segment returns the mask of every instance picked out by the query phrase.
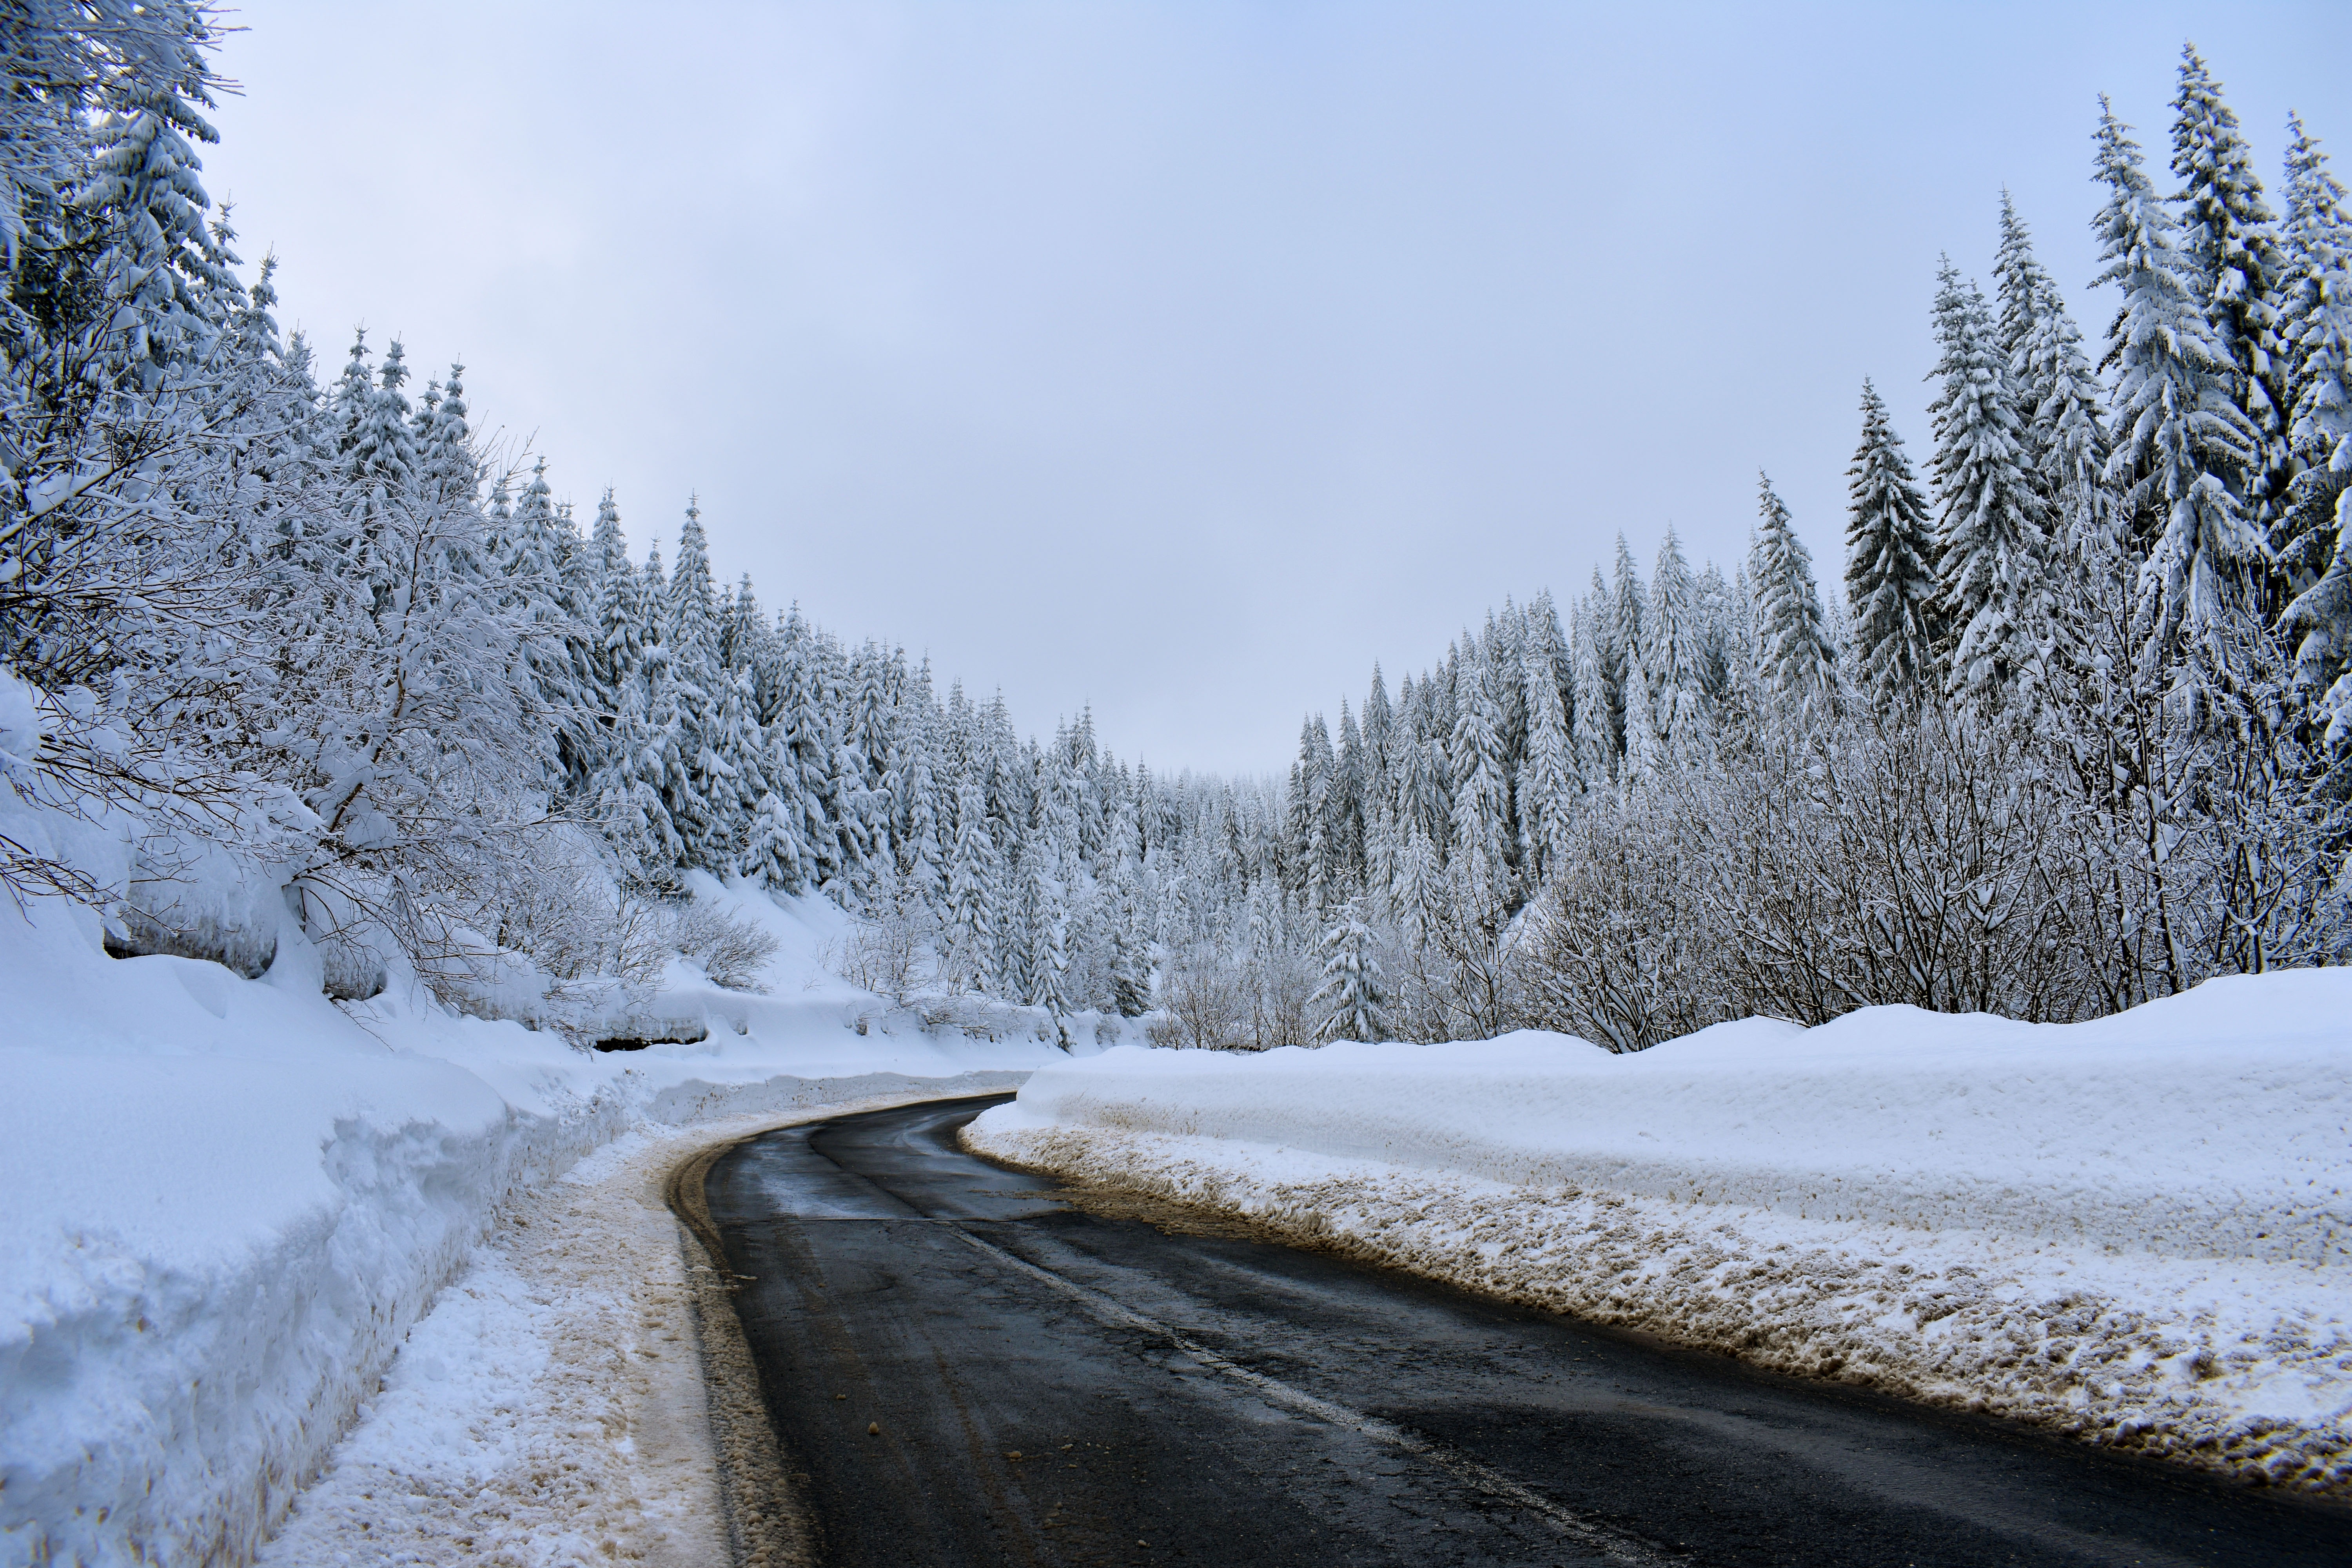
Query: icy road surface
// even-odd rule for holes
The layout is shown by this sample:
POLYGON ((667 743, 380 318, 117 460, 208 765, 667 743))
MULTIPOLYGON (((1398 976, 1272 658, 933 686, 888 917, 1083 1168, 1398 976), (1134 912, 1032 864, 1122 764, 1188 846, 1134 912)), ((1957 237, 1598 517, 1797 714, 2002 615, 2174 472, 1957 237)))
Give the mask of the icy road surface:
POLYGON ((2352 1560, 2352 1514, 2102 1453, 1995 1422, 1776 1376, 1234 1233, 1125 1217, 1047 1179, 1010 1173, 961 1152, 955 1132, 987 1102, 969 1100, 851 1116, 770 1133, 740 1146, 711 1168, 707 1197, 741 1287, 736 1300, 794 1474, 834 1564, 1420 1564, 1618 1563, 1734 1564, 2340 1563, 2352 1560))

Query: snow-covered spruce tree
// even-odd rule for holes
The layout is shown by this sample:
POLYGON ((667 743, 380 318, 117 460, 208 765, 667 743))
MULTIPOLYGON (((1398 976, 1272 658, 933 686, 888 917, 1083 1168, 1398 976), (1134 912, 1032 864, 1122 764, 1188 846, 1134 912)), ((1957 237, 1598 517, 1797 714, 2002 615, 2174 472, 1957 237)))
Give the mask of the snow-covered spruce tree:
POLYGON ((1115 885, 1111 935, 1113 943, 1109 975, 1110 999, 1114 1010, 1122 1017, 1139 1017, 1150 1009, 1151 965, 1148 938, 1142 929, 1143 907, 1148 895, 1132 864, 1123 867, 1115 885))
POLYGON ((1949 627, 1948 685, 1979 698, 2036 705, 2046 688, 2055 631, 2045 510, 2020 435, 2021 424, 1985 301, 1946 258, 1940 266, 1934 316, 1939 349, 1939 394, 1930 405, 1935 418, 1935 477, 1941 512, 1937 546, 1941 612, 1949 627))
POLYGON ((1392 814, 1395 806, 1395 781, 1391 769, 1395 712, 1380 664, 1376 660, 1362 714, 1360 740, 1364 750, 1364 813, 1368 840, 1373 823, 1383 811, 1392 814))
POLYGON ((1766 689, 1785 717, 1800 725, 1827 714, 1833 706, 1836 689, 1835 651, 1829 639, 1808 549, 1795 534, 1787 508, 1772 489, 1768 476, 1759 473, 1760 521, 1751 549, 1748 574, 1754 603, 1759 670, 1766 689))
POLYGON ((1999 243, 1994 266, 1998 311, 1991 336, 2010 380, 2012 400, 2021 416, 2019 437, 2028 468, 2038 476, 2041 468, 2041 432, 2030 417, 2049 389, 2041 382, 2038 366, 2027 355, 2027 346, 2041 331, 2042 309, 2054 295, 2053 283, 2033 255, 2029 230, 2006 189, 2002 190, 1999 243))
POLYGON ((2282 336, 2287 363, 2290 458, 2296 474, 2289 489, 2288 507, 2270 535, 2275 568, 2291 592, 2305 593, 2327 571, 2336 536, 2336 500, 2352 479, 2352 454, 2345 444, 2352 430, 2352 222, 2346 217, 2344 188, 2329 171, 2326 155, 2297 116, 2291 115, 2284 196, 2286 215, 2281 240, 2286 268, 2281 284, 2282 336))
POLYGON ((1315 1033, 1318 1040, 1381 1041, 1392 1037, 1381 965, 1376 953, 1377 938, 1356 907, 1349 904, 1322 939, 1324 961, 1320 984, 1308 1001, 1318 1019, 1315 1033))
MULTIPOLYGON (((2214 391, 2226 397, 2252 439, 2252 452, 2231 480, 2244 513, 2258 537, 2266 537, 2284 518, 2293 472, 2288 443, 2289 406, 2279 292, 2286 268, 2273 221, 2236 116, 2193 46, 2184 46, 2174 110, 2171 169, 2183 186, 2173 199, 2180 210, 2180 245, 2216 347, 2228 363, 2227 374, 2214 391)), ((2270 614, 2283 606, 2285 584, 2264 571, 2260 583, 2270 614)))
POLYGON ((720 646, 720 627, 706 536, 699 523, 698 506, 690 500, 680 533, 677 559, 670 574, 662 642, 667 694, 674 719, 678 767, 665 780, 664 792, 670 816, 685 845, 685 865, 723 875, 732 872, 730 849, 738 824, 729 819, 736 791, 721 750, 720 714, 727 682, 720 646))
POLYGON ((637 677, 641 653, 639 628, 643 614, 636 601, 639 585, 628 557, 616 501, 609 487, 601 498, 590 546, 595 564, 595 593, 589 618, 593 648, 592 698, 607 731, 614 729, 624 683, 637 677))
POLYGON ((2259 466, 2262 435, 2232 400, 2234 363, 2207 323, 2196 266, 2176 243, 2177 226, 2147 179, 2139 148, 2103 99, 2095 170, 2110 194, 2095 223, 2105 265, 2095 283, 2116 286, 2123 296, 2101 365, 2114 375, 2107 482, 2126 522, 2130 551, 2140 562, 2134 620, 2140 661, 2152 668, 2170 667, 2188 643, 2200 643, 2217 658, 2223 626, 2250 589, 2263 542, 2244 512, 2232 481, 2259 466))
POLYGON ((1365 868, 1365 795, 1368 769, 1365 751, 1359 727, 1344 698, 1333 773, 1327 796, 1327 835, 1331 844, 1336 883, 1349 899, 1363 890, 1365 868))
POLYGON ((1600 632, 1603 676, 1609 689, 1612 755, 1622 755, 1630 746, 1623 717, 1632 700, 1626 684, 1639 668, 1643 611, 1645 595, 1630 546, 1622 532, 1617 537, 1613 581, 1606 592, 1600 592, 1599 569, 1595 567, 1595 589, 1607 613, 1596 629, 1600 632))
POLYGON ((686 851, 663 793, 674 739, 656 735, 653 722, 653 688, 657 679, 647 659, 667 663, 652 631, 647 584, 659 584, 658 554, 649 560, 645 580, 627 558, 617 507, 608 490, 600 504, 593 542, 598 572, 592 630, 595 694, 603 736, 598 747, 600 764, 586 791, 584 812, 612 848, 625 879, 639 886, 666 886, 686 851))
POLYGON ((1516 903, 1508 848, 1508 786, 1505 767, 1502 712, 1485 659, 1474 655, 1462 658, 1457 686, 1457 716, 1449 742, 1449 770, 1454 780, 1451 861, 1481 897, 1501 907, 1516 903))
POLYGON ((1547 591, 1539 595, 1527 612, 1527 633, 1522 646, 1523 680, 1528 704, 1526 761, 1520 778, 1521 859, 1532 885, 1540 885, 1552 857, 1567 843, 1568 826, 1583 790, 1571 724, 1572 670, 1552 595, 1547 591))
POLYGON ((1712 745, 1710 706, 1706 696, 1702 637, 1696 584, 1671 523, 1663 540, 1654 571, 1643 624, 1645 660, 1654 695, 1650 716, 1664 757, 1678 766, 1712 745))
POLYGON ((1002 860, 991 832, 984 790, 977 781, 967 779, 955 792, 954 839, 949 861, 945 916, 947 949, 941 960, 949 984, 976 990, 988 990, 993 985, 999 933, 996 912, 1002 898, 1002 860))
POLYGON ((1286 833, 1297 851, 1296 884, 1291 889, 1302 907, 1318 918, 1328 906, 1332 882, 1330 846, 1328 831, 1329 780, 1334 763, 1328 728, 1318 713, 1302 720, 1299 755, 1289 774, 1286 833))
POLYGON ((1632 793, 1648 785, 1655 778, 1662 761, 1662 746, 1652 706, 1653 685, 1648 674, 1646 653, 1637 640, 1627 651, 1623 685, 1623 752, 1620 763, 1619 782, 1624 792, 1632 793))
POLYGON ((2336 550, 2321 577, 2294 599, 2281 619, 2280 632, 2294 641, 2295 683, 2311 702, 2323 743, 2336 759, 2317 793, 2334 801, 2352 797, 2352 526, 2347 510, 2352 510, 2352 485, 2337 491, 2336 550))
MULTIPOLYGON (((2081 331, 2053 284, 2045 279, 2043 294, 2030 335, 2012 356, 2011 374, 2036 401, 2018 405, 2039 464, 2038 480, 2053 549, 2053 568, 2061 580, 2087 571, 2109 571, 2120 548, 2114 504, 2105 479, 2109 449, 2105 424, 2106 393, 2083 350, 2081 331)), ((2058 589, 2063 609, 2069 590, 2058 589)))
POLYGON ((1939 595, 1934 568, 1933 524, 1883 399, 1866 378, 1862 397, 1863 434, 1848 472, 1850 502, 1845 584, 1853 625, 1857 679, 1865 692, 1882 709, 1903 705, 1940 688, 1941 677, 1935 655, 1938 631, 1931 618, 1939 595))
MULTIPOLYGON (((594 634, 583 618, 590 605, 572 605, 565 574, 570 555, 541 459, 537 462, 513 516, 490 541, 490 566, 501 601, 544 630, 532 643, 531 661, 541 709, 550 718, 551 750, 549 788, 561 795, 583 797, 603 761, 593 714, 596 699, 591 685, 597 665, 594 634)), ((419 451, 419 468, 427 472, 446 463, 444 457, 419 451)))
POLYGON ((1594 593, 1578 601, 1571 610, 1570 628, 1573 707, 1571 720, 1577 763, 1590 791, 1596 791, 1615 777, 1619 752, 1610 707, 1609 686, 1602 663, 1602 615, 1597 570, 1594 593))
POLYGON ((1749 608, 1744 582, 1727 581, 1719 565, 1711 561, 1703 565, 1696 580, 1702 680, 1707 697, 1714 709, 1717 732, 1738 726, 1750 706, 1747 691, 1752 663, 1749 608))
POLYGON ((773 753, 769 776, 773 792, 787 809, 797 809, 810 881, 820 889, 834 889, 846 870, 835 788, 838 754, 828 696, 827 662, 820 634, 804 620, 795 604, 782 616, 774 645, 774 667, 763 688, 764 711, 760 715, 773 753))
POLYGON ((929 668, 926 664, 912 676, 894 725, 901 738, 901 762, 896 776, 901 876, 927 900, 937 901, 944 889, 947 853, 943 832, 947 804, 939 780, 939 717, 934 713, 929 668))

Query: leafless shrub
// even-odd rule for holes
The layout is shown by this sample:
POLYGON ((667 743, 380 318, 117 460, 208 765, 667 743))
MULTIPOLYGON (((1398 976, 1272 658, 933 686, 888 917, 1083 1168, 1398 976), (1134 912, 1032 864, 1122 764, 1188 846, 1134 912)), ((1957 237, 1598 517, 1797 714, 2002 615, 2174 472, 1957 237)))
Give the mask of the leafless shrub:
POLYGON ((1190 1048, 1229 1049, 1254 1046, 1250 998, 1230 957, 1213 944, 1200 942, 1171 960, 1164 975, 1161 1000, 1171 1025, 1175 1044, 1190 1048))
POLYGON ((936 923, 919 895, 896 879, 876 889, 869 898, 865 917, 841 941, 831 956, 840 977, 903 1006, 923 984, 936 932, 936 923))
POLYGON ((723 987, 764 994, 768 988, 757 976, 780 946, 776 936, 746 918, 731 915, 711 904, 698 902, 687 905, 677 913, 671 931, 671 942, 681 954, 700 963, 712 983, 723 987))

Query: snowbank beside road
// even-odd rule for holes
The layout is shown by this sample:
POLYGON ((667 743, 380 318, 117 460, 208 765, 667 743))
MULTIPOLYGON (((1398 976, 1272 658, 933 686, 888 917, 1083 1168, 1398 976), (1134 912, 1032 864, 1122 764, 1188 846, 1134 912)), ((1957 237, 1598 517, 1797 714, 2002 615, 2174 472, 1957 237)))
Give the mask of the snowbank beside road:
POLYGON ((1827 1374, 2059 1426, 2103 1440, 2342 1495, 2352 1480, 2352 972, 2315 971, 2211 981, 2193 993, 2092 1024, 2049 1027, 1879 1007, 1815 1029, 1751 1019, 1623 1058, 1557 1035, 1433 1047, 1344 1045, 1248 1057, 1127 1049, 1043 1070, 967 1133, 983 1152, 1238 1211, 1278 1230, 1507 1297, 1734 1352, 1768 1366, 1827 1374))
MULTIPOLYGON (((993 1039, 893 1026, 878 1000, 823 973, 818 963, 839 912, 812 900, 785 910, 709 885, 698 891, 769 921, 783 939, 766 996, 718 989, 682 965, 657 1003, 662 1012, 709 1022, 705 1040, 593 1056, 515 1024, 453 1017, 398 986, 365 1005, 335 1005, 320 994, 316 954, 291 931, 265 978, 248 981, 215 963, 173 957, 107 958, 96 917, 60 900, 0 913, 0 1562, 245 1562, 371 1401, 395 1354, 501 1216, 542 1198, 573 1163, 634 1127, 909 1092, 944 1093, 1012 1082, 1062 1050, 1031 1037, 993 1039)), ((486 1292, 449 1300, 521 1345, 530 1339, 482 1302, 513 1295, 491 1272, 486 1292)), ((384 1411, 470 1387, 422 1377, 384 1411)))

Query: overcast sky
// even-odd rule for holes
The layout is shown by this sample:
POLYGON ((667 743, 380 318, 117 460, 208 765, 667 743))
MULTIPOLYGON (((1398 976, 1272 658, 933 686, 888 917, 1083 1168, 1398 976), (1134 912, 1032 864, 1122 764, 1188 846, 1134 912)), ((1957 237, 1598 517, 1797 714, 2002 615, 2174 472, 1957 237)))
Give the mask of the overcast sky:
POLYGON ((2112 307, 2089 296, 2095 95, 2108 91, 2160 166, 2180 43, 2193 37, 2229 90, 2273 189, 2292 107, 2352 170, 2352 6, 2259 5, 1725 6, 1302 4, 686 5, 247 0, 219 63, 246 90, 221 105, 207 184, 235 200, 244 255, 280 254, 284 322, 308 330, 331 376, 361 323, 429 370, 462 354, 476 419, 540 454, 584 521, 614 485, 635 553, 657 536, 668 558, 688 492, 698 489, 719 571, 849 637, 895 640, 982 692, 1002 686, 1024 732, 1091 703, 1106 744, 1163 767, 1279 771, 1305 711, 1359 698, 1373 665, 1417 670, 1503 597, 1576 591, 1623 530, 1646 566, 1670 521, 1695 558, 1740 556, 1767 468, 1833 584, 1861 378, 1877 377, 1917 461, 1927 446, 1928 306, 1938 250, 1985 276, 2004 184, 2094 340, 2112 307))

